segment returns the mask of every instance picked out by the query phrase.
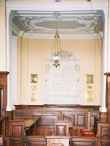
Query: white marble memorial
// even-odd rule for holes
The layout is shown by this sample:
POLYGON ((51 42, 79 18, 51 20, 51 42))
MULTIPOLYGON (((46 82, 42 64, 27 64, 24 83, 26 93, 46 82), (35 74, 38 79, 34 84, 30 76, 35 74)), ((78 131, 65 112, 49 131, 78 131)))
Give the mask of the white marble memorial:
POLYGON ((65 104, 70 104, 74 103, 76 104, 80 104, 80 102, 83 102, 82 99, 81 85, 80 74, 80 59, 76 56, 70 55, 72 56, 65 56, 60 58, 60 65, 61 66, 57 67, 54 66, 52 61, 50 60, 48 64, 48 69, 46 73, 45 78, 43 90, 43 98, 45 98, 45 102, 52 104, 59 104, 63 102, 65 104))

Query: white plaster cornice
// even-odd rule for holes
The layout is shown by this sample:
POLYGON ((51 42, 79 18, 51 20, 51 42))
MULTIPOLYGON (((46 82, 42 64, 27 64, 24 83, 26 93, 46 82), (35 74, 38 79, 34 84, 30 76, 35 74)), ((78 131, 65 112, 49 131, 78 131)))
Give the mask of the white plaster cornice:
POLYGON ((85 0, 62 0, 61 2, 57 2, 57 3, 53 0, 41 0, 37 1, 33 0, 15 0, 17 1, 13 0, 8 0, 7 3, 7 9, 16 10, 34 10, 41 11, 39 10, 48 11, 66 11, 70 10, 68 11, 75 10, 90 10, 101 9, 105 11, 106 10, 106 6, 105 1, 107 0, 93 0, 92 2, 88 2, 85 0))
MULTIPOLYGON (((59 38, 64 39, 74 39, 72 40, 77 39, 99 39, 99 35, 95 34, 89 35, 91 34, 73 34, 69 35, 71 34, 65 35, 64 34, 59 36, 61 37, 59 38)), ((38 35, 34 34, 27 33, 22 36, 26 38, 37 39, 52 39, 55 37, 53 35, 45 34, 46 35, 42 34, 36 34, 38 35)))

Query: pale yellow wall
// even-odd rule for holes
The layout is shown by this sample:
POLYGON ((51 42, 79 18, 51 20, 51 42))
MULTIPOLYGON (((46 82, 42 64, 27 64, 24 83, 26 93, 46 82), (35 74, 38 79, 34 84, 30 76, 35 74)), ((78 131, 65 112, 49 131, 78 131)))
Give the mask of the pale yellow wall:
MULTIPOLYGON (((0 70, 6 70, 7 63, 6 62, 7 60, 6 49, 7 51, 6 46, 6 30, 5 19, 6 21, 5 12, 5 0, 0 0, 0 70)), ((30 100, 28 97, 27 99, 26 97, 26 101, 25 99, 20 100, 22 99, 18 99, 17 99, 19 104, 20 101, 22 104, 22 100, 23 100, 24 103, 27 102, 31 101, 30 100), (29 99, 29 100, 30 101, 27 101, 28 98, 29 99)), ((110 63, 109 59, 110 57, 109 58, 108 56, 108 61, 109 69, 110 71, 110 63)), ((97 53, 99 54, 100 52, 101 51, 97 49, 96 52, 97 53)), ((20 69, 18 69, 18 77, 20 73, 20 69)), ((15 0, 9 2, 13 2, 11 4, 11 6, 14 1, 15 3, 15 0)), ((20 92, 18 89, 18 96, 20 92)), ((110 5, 110 0, 109 1, 109 7, 110 5)), ((25 8, 25 3, 24 5, 24 10, 25 8)), ((109 43, 110 41, 110 36, 109 38, 109 43)), ((20 57, 20 54, 18 54, 19 57, 18 58, 20 57)), ((21 0, 21 4, 22 6, 22 2, 21 0)), ((103 5, 101 1, 102 7, 103 5)), ((17 2, 20 3, 20 1, 17 2)), ((109 57, 110 55, 110 54, 109 52, 109 57)), ((30 3, 29 6, 30 8, 30 3)), ((110 33, 110 28, 109 31, 110 33)), ((109 45, 110 47, 110 42, 109 45)), ((19 60, 20 62, 20 59, 18 59, 19 60)), ((98 60, 97 63, 98 65, 98 60)), ((99 75, 98 78, 100 77, 99 75)), ((27 4, 27 1, 26 2, 27 4)), ((100 5, 100 2, 99 3, 100 5)), ((94 7, 95 9, 95 6, 94 7)), ((73 10, 73 7, 72 8, 73 10)), ((110 18, 110 15, 109 16, 110 18)), ((109 20, 110 22, 110 19, 109 20)), ((100 65, 100 62, 99 63, 100 65)), ((97 69, 98 71, 98 68, 97 69)), ((97 87, 98 89, 98 86, 97 87)))
MULTIPOLYGON (((53 41, 50 39, 37 39, 22 38, 18 39, 18 85, 19 89, 18 90, 18 94, 19 100, 17 104, 42 104, 41 97, 41 91, 44 78, 46 71, 46 63, 48 62, 48 58, 49 54, 51 54, 53 50, 53 41), (32 73, 37 73, 38 75, 38 82, 37 87, 32 85, 30 81, 30 74, 32 73), (33 89, 35 92, 34 99, 32 99, 32 88, 35 88, 33 89)), ((62 41, 62 46, 63 50, 67 50, 68 52, 72 52, 73 55, 75 55, 79 56, 80 60, 81 74, 81 79, 83 95, 83 105, 84 104, 99 104, 100 98, 100 84, 101 58, 100 40, 90 39, 79 39, 81 40, 75 39, 66 39, 62 41), (93 74, 94 76, 94 93, 95 99, 90 102, 87 101, 85 97, 86 89, 86 74, 93 74)), ((63 100, 62 103, 63 105, 63 100)), ((81 104, 82 104, 82 103, 78 103, 81 104)))
POLYGON ((5 12, 5 0, 0 0, 0 69, 1 71, 5 71, 6 69, 6 58, 7 60, 6 55, 6 30, 5 19, 6 21, 5 12))

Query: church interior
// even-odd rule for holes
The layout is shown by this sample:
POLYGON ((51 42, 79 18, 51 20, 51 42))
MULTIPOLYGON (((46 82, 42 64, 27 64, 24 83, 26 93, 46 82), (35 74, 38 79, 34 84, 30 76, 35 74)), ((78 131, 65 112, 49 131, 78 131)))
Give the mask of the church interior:
POLYGON ((0 20, 0 95, 0 146, 110 146, 110 65, 110 35, 110 1, 108 0, 41 0, 37 1, 33 0, 0 0, 0 11, 1 15, 0 20))

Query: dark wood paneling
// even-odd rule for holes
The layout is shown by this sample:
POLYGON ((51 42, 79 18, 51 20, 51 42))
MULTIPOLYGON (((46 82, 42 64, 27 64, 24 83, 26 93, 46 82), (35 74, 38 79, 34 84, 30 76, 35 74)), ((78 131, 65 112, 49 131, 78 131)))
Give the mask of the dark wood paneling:
POLYGON ((98 126, 98 134, 97 132, 98 138, 99 138, 103 140, 110 139, 110 124, 108 123, 99 123, 98 126))
POLYGON ((20 137, 25 135, 24 125, 24 121, 18 120, 12 120, 10 121, 9 122, 9 127, 8 132, 8 136, 13 137, 20 137))
POLYGON ((70 137, 68 136, 48 136, 46 137, 47 141, 47 146, 69 146, 70 137))
POLYGON ((38 143, 41 144, 41 141, 40 143, 34 139, 31 142, 32 135, 37 136, 42 136, 42 137, 47 139, 47 136, 56 136, 61 139, 65 136, 67 138, 71 141, 71 137, 72 138, 72 142, 71 145, 74 146, 96 146, 96 139, 92 137, 91 136, 92 140, 89 139, 89 141, 88 141, 88 137, 81 135, 80 130, 80 128, 85 129, 85 128, 89 130, 94 130, 95 119, 99 119, 99 107, 97 106, 77 106, 67 105, 69 106, 63 105, 48 105, 36 106, 28 105, 30 106, 24 105, 18 105, 15 110, 13 119, 14 119, 11 124, 9 122, 9 132, 10 130, 9 135, 11 139, 10 141, 11 141, 12 146, 17 144, 19 146, 23 146, 22 139, 12 139, 15 137, 19 137, 21 138, 25 136, 24 131, 25 131, 23 121, 27 119, 35 119, 38 117, 40 117, 40 119, 36 126, 32 129, 31 128, 32 131, 25 137, 31 139, 27 142, 29 142, 34 146, 38 145, 38 143), (76 128, 77 130, 77 134, 76 134, 70 134, 70 129, 72 129, 71 131, 74 133, 75 129, 73 131, 73 128, 76 128), (76 137, 76 136, 80 138, 79 139, 77 138, 76 137), (83 136, 84 138, 81 137, 83 136), (21 120, 21 124, 20 122, 21 120), (30 138, 29 136, 30 134, 30 138))
POLYGON ((100 145, 98 146, 110 146, 110 142, 105 141, 101 141, 100 145))
POLYGON ((56 125, 56 135, 61 136, 66 136, 67 134, 66 130, 67 132, 67 128, 66 125, 60 124, 61 125, 56 125))
POLYGON ((41 116, 41 118, 40 125, 44 126, 45 125, 54 125, 55 121, 58 120, 62 120, 70 122, 75 126, 91 129, 94 129, 94 119, 99 119, 99 106, 82 106, 76 105, 78 106, 72 105, 43 105, 39 106, 35 105, 15 105, 16 109, 14 113, 14 119, 20 118, 24 119, 25 118, 35 118, 37 116, 41 116))
POLYGON ((53 126, 41 126, 37 127, 35 130, 34 128, 32 134, 34 135, 47 136, 55 135, 55 127, 53 126))
POLYGON ((81 127, 89 128, 88 127, 88 122, 87 124, 88 120, 88 113, 84 112, 86 113, 79 112, 77 115, 77 121, 76 119, 77 123, 76 126, 81 127))
POLYGON ((42 137, 38 137, 34 136, 36 137, 27 137, 27 138, 29 145, 30 146, 46 146, 46 138, 42 137))
POLYGON ((97 136, 99 145, 97 146, 105 146, 110 144, 110 124, 108 123, 99 123, 98 126, 98 131, 97 136))
POLYGON ((9 137, 7 141, 8 141, 7 145, 5 146, 65 146, 65 145, 67 146, 67 142, 70 146, 98 146, 97 143, 97 139, 92 137, 90 138, 79 138, 75 137, 70 139, 69 137, 65 137, 63 136, 59 137, 58 135, 58 137, 56 136, 44 137, 40 136, 42 137, 38 136, 28 136, 26 137, 21 137, 17 138, 13 137, 9 137))
POLYGON ((98 146, 110 146, 110 73, 105 73, 106 77, 106 102, 107 112, 104 112, 100 113, 100 123, 98 125, 97 135, 98 139, 98 146))
POLYGON ((10 137, 9 140, 9 145, 7 146, 30 146, 28 143, 27 138, 23 137, 16 138, 14 137, 10 137))
POLYGON ((32 137, 28 137, 14 138, 15 137, 9 138, 9 145, 7 146, 46 146, 46 139, 42 137, 40 137, 34 136, 36 137, 30 136, 32 137))
POLYGON ((6 110, 7 102, 7 78, 8 72, 0 72, 0 85, 2 86, 3 92, 3 98, 2 105, 3 103, 2 108, 2 113, 3 115, 6 110))
POLYGON ((93 137, 88 137, 84 138, 83 136, 83 138, 79 138, 75 137, 77 138, 72 138, 70 144, 70 146, 97 146, 97 139, 93 137))
POLYGON ((54 114, 56 113, 50 114, 51 113, 47 114, 49 113, 44 114, 46 113, 39 115, 41 116, 39 124, 42 125, 46 125, 44 126, 48 125, 46 126, 50 125, 48 126, 54 125, 54 124, 57 119, 57 115, 54 114))
POLYGON ((5 136, 6 134, 6 122, 7 120, 6 115, 7 117, 6 113, 7 99, 7 78, 8 72, 4 72, 0 71, 0 88, 1 92, 0 97, 0 127, 1 125, 0 130, 1 128, 0 133, 1 134, 5 136))

